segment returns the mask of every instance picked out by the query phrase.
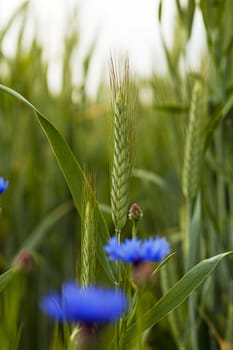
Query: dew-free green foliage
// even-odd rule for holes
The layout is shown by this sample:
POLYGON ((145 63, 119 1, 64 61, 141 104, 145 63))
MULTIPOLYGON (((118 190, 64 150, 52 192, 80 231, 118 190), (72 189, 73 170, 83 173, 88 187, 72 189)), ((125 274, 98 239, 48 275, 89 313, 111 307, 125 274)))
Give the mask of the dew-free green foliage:
MULTIPOLYGON (((186 5, 177 0, 173 45, 168 47, 161 29, 161 36, 168 68, 165 76, 160 75, 158 70, 147 79, 136 78, 138 92, 133 113, 136 134, 132 149, 128 148, 124 124, 120 134, 109 134, 108 120, 123 114, 127 102, 119 93, 115 93, 115 109, 110 109, 111 92, 109 85, 103 82, 95 98, 90 98, 85 90, 95 42, 91 47, 82 65, 83 80, 78 87, 72 81, 71 59, 79 46, 79 36, 75 14, 69 17, 69 29, 65 35, 61 91, 55 94, 49 90, 47 81, 48 65, 43 58, 43 49, 35 37, 26 49, 22 43, 28 15, 27 3, 18 9, 0 33, 0 175, 9 180, 9 186, 0 199, 0 348, 5 350, 20 349, 62 349, 69 346, 69 338, 74 329, 66 325, 57 327, 40 312, 38 304, 44 293, 60 287, 64 280, 82 275, 81 279, 113 286, 116 279, 116 266, 108 261, 102 248, 116 228, 122 230, 123 238, 131 236, 131 223, 127 221, 128 200, 139 204, 143 212, 143 220, 138 223, 138 235, 143 238, 158 234, 167 236, 175 253, 153 276, 153 283, 143 290, 140 306, 142 317, 140 322, 135 318, 136 308, 132 299, 132 312, 123 319, 117 333, 110 326, 102 331, 100 349, 112 349, 135 349, 138 345, 138 326, 142 331, 149 327, 140 341, 142 349, 215 350, 230 350, 233 345, 233 294, 232 255, 225 256, 225 252, 233 250, 233 72, 232 17, 233 5, 231 1, 201 1, 187 0, 186 5), (206 50, 200 58, 200 68, 194 71, 188 66, 181 72, 186 57, 188 44, 193 31, 194 17, 198 10, 202 16, 206 38, 206 50), (16 20, 21 24, 14 56, 9 57, 3 53, 2 44, 16 20), (24 272, 14 266, 15 258, 23 248, 33 252, 34 264, 24 272), (96 179, 96 191, 90 186, 83 168, 94 172, 96 179), (108 137, 117 140, 121 152, 113 145, 110 160, 108 149, 108 137), (136 155, 131 174, 133 183, 128 184, 131 162, 128 151, 136 155), (95 251, 89 252, 91 245, 88 232, 96 238, 95 251), (113 181, 113 162, 121 164, 113 181), (80 256, 81 249, 85 249, 85 255, 80 256), (93 259, 89 266, 88 259, 93 259), (113 184, 116 191, 111 190, 113 184)), ((134 296, 135 287, 125 280, 130 273, 122 268, 122 287, 129 289, 129 295, 134 296)), ((158 7, 158 19, 162 29, 165 8, 161 0, 158 7)))

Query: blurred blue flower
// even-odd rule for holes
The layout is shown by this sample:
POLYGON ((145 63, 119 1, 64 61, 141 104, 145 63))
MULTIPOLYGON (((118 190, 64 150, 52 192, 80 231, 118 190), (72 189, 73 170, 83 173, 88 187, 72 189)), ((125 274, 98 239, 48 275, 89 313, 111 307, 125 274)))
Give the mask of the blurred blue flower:
POLYGON ((119 243, 116 237, 111 237, 109 242, 104 248, 105 252, 109 253, 109 260, 121 260, 127 263, 134 263, 134 264, 142 262, 160 262, 170 251, 170 245, 165 238, 156 237, 155 239, 151 238, 143 240, 140 240, 136 237, 130 239, 126 239, 123 243, 119 243))
POLYGON ((40 305, 41 309, 52 318, 59 321, 90 323, 102 323, 113 322, 120 318, 126 309, 127 305, 127 300, 124 294, 120 290, 99 288, 92 286, 90 286, 84 289, 73 281, 64 284, 61 293, 53 292, 44 297, 40 305))
POLYGON ((8 181, 5 181, 3 177, 0 177, 0 195, 2 193, 7 189, 8 185, 8 181))

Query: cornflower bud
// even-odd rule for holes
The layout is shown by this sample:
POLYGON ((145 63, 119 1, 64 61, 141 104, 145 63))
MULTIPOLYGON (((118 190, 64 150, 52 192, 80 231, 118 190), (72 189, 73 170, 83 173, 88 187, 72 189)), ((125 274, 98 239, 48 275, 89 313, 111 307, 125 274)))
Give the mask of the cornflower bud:
POLYGON ((132 204, 129 210, 128 215, 129 219, 136 222, 142 219, 143 215, 142 211, 139 205, 135 203, 133 204, 132 204))
POLYGON ((21 270, 28 271, 32 269, 33 264, 34 260, 32 252, 27 250, 23 250, 19 252, 19 253, 14 260, 14 266, 15 266, 21 270))

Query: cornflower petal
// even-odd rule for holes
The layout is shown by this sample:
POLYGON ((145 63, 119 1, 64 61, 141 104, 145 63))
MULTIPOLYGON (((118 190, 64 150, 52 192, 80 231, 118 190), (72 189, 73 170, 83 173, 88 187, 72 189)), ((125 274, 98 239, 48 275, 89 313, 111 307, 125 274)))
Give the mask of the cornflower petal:
POLYGON ((4 180, 4 178, 2 177, 0 177, 0 195, 2 193, 7 189, 8 185, 8 181, 4 180))
POLYGON ((41 309, 52 318, 58 321, 79 322, 90 324, 91 323, 102 323, 113 322, 120 318, 122 314, 126 311, 127 305, 127 300, 124 294, 120 290, 99 288, 92 286, 90 286, 84 289, 74 282, 72 281, 64 284, 60 295, 55 293, 50 293, 42 300, 41 309))
POLYGON ((142 251, 141 253, 143 262, 144 261, 151 261, 160 262, 170 251, 170 246, 168 242, 167 242, 165 238, 156 237, 155 239, 151 238, 144 240, 142 247, 142 251))
POLYGON ((122 260, 126 262, 131 263, 142 260, 141 259, 141 253, 142 245, 140 240, 136 237, 135 237, 130 240, 131 239, 126 239, 121 245, 121 250, 119 256, 120 254, 121 260, 122 260))
POLYGON ((109 254, 110 258, 110 260, 119 260, 119 259, 121 255, 120 248, 120 244, 117 239, 116 237, 112 237, 109 239, 109 243, 104 248, 105 252, 109 254))
POLYGON ((41 310, 48 314, 49 316, 57 321, 60 321, 64 319, 65 315, 61 305, 62 305, 62 303, 61 296, 57 293, 50 293, 45 297, 44 297, 40 304, 40 306, 41 310))
POLYGON ((126 239, 123 243, 118 243, 115 237, 114 237, 109 240, 109 244, 104 247, 105 251, 109 254, 109 260, 121 260, 127 263, 132 263, 136 264, 136 263, 153 261, 156 262, 160 262, 170 251, 170 245, 165 238, 156 237, 155 239, 151 237, 151 238, 144 240, 139 240, 136 236, 131 239, 126 239))

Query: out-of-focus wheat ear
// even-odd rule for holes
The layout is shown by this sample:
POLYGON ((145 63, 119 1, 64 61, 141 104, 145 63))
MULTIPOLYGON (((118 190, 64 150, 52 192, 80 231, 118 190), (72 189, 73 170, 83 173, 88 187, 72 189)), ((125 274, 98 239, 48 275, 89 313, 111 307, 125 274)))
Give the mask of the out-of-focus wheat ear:
POLYGON ((90 192, 90 187, 93 191, 95 186, 94 176, 87 176, 90 186, 84 185, 83 196, 82 210, 81 237, 81 270, 80 279, 82 286, 86 287, 86 286, 95 282, 96 266, 96 217, 94 199, 93 195, 90 192))
POLYGON ((129 182, 131 173, 132 161, 132 142, 133 138, 131 100, 130 96, 129 63, 127 59, 125 63, 124 74, 123 72, 122 78, 117 71, 112 59, 111 60, 111 64, 110 81, 112 93, 113 119, 113 126, 112 143, 113 141, 111 160, 111 203, 112 217, 116 233, 120 234, 126 223, 127 217, 129 198, 129 182))
POLYGON ((203 157, 204 141, 203 128, 205 119, 206 107, 206 97, 204 85, 201 81, 196 81, 192 92, 192 96, 190 109, 189 120, 186 137, 185 151, 184 158, 183 168, 182 185, 183 193, 185 197, 191 200, 196 196, 198 189, 200 181, 200 174, 203 157))

